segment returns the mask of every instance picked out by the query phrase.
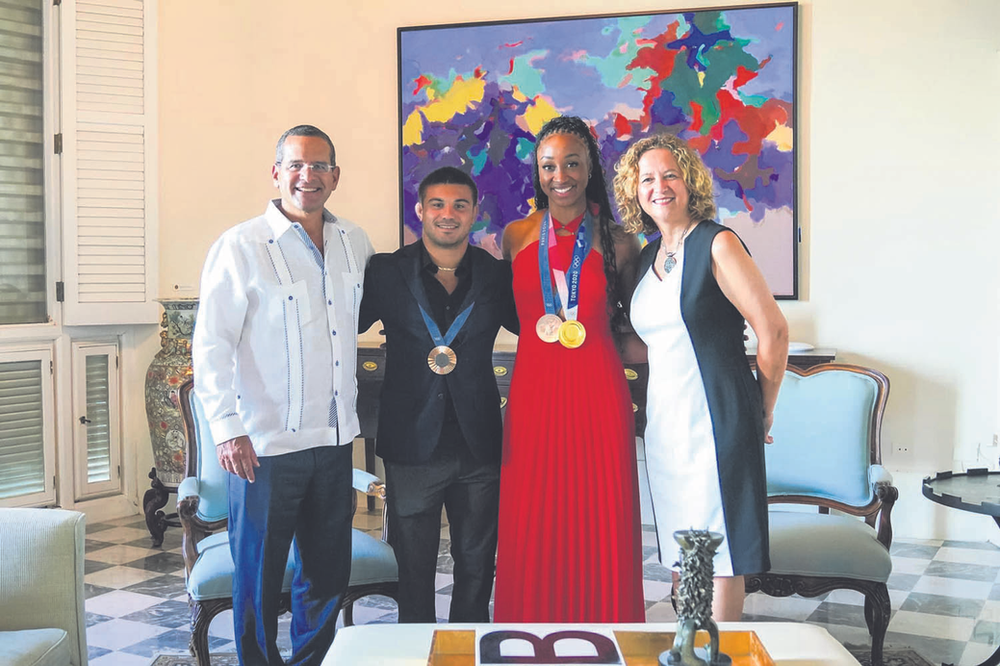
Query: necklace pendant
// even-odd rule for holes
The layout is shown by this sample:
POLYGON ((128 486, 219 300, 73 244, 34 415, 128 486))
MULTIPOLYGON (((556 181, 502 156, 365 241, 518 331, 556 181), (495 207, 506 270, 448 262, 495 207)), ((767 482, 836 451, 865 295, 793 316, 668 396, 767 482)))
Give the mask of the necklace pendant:
POLYGON ((666 273, 670 273, 672 269, 676 266, 677 262, 672 251, 671 253, 667 253, 666 257, 663 263, 663 268, 666 273))

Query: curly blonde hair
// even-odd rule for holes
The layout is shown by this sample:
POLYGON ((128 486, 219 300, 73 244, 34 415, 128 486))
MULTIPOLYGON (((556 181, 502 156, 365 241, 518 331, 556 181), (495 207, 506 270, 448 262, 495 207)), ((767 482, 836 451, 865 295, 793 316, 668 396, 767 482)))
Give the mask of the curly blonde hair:
POLYGON ((693 221, 710 220, 715 219, 716 209, 714 201, 712 176, 700 157, 684 140, 670 134, 658 134, 638 140, 632 144, 615 165, 614 192, 620 218, 624 229, 630 233, 650 234, 659 231, 652 219, 642 208, 638 200, 638 180, 639 160, 644 153, 657 149, 667 149, 672 153, 680 169, 683 181, 689 192, 688 213, 693 221))

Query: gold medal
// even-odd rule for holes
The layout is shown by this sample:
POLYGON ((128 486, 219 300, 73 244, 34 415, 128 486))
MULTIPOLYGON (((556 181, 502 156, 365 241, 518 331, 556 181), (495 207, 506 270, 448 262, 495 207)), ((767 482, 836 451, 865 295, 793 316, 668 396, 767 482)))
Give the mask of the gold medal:
POLYGON ((536 333, 541 340, 547 343, 556 343, 559 339, 559 330, 564 321, 557 314, 544 314, 536 323, 536 333))
POLYGON ((558 338, 560 343, 566 348, 573 349, 580 347, 584 342, 586 335, 586 330, 582 323, 576 320, 569 320, 562 323, 558 331, 558 338))
POLYGON ((445 375, 450 373, 454 370, 457 363, 457 356, 451 348, 445 345, 440 345, 431 350, 427 358, 428 365, 433 373, 440 375, 445 375))

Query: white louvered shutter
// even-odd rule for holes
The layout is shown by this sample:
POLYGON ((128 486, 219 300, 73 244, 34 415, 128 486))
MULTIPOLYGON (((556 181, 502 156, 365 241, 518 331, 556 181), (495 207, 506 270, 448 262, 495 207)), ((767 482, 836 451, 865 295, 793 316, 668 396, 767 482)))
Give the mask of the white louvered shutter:
POLYGON ((155 2, 148 0, 63 0, 62 8, 63 206, 63 280, 65 284, 64 324, 156 323, 160 310, 155 301, 157 244, 155 158, 155 2))
POLYGON ((96 495, 120 491, 120 447, 118 346, 112 343, 74 342, 72 348, 74 399, 73 418, 77 500, 96 495))
POLYGON ((48 318, 45 272, 45 196, 44 150, 46 143, 43 114, 45 69, 42 1, 37 0, 6 0, 0 7, 0 325, 45 322, 48 318))
POLYGON ((51 378, 51 348, 15 351, 5 351, 0 367, 0 506, 27 506, 53 503, 55 499, 55 464, 53 390, 51 378))

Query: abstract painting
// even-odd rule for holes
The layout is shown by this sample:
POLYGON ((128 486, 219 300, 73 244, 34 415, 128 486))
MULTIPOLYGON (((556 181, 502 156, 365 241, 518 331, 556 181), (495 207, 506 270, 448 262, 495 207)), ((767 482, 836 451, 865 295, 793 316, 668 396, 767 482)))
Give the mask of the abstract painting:
POLYGON ((718 221, 736 230, 750 250, 777 298, 797 298, 796 114, 797 7, 796 3, 642 14, 577 17, 437 26, 406 27, 398 29, 401 243, 413 242, 421 233, 414 209, 419 181, 438 166, 456 166, 471 173, 480 189, 480 214, 472 233, 473 242, 499 256, 498 246, 505 224, 528 215, 533 209, 532 165, 535 135, 546 121, 558 115, 577 115, 588 121, 599 144, 609 187, 615 163, 631 142, 652 133, 669 132, 685 138, 700 154, 714 176, 718 221))

